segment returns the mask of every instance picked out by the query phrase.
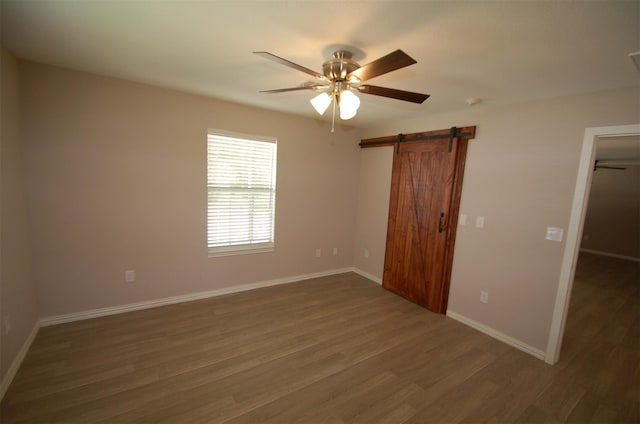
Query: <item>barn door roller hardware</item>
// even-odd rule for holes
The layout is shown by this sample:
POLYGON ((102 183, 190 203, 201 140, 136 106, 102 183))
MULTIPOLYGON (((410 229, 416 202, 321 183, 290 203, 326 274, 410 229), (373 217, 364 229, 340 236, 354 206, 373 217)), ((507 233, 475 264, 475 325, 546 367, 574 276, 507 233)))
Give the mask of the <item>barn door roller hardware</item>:
POLYGON ((361 140, 360 147, 373 147, 387 145, 393 145, 397 144, 398 146, 402 143, 417 141, 432 140, 436 140, 449 139, 449 151, 452 151, 453 138, 458 138, 471 139, 475 137, 475 126, 459 128, 457 127, 452 127, 448 130, 443 131, 436 134, 430 133, 399 134, 395 136, 361 140))

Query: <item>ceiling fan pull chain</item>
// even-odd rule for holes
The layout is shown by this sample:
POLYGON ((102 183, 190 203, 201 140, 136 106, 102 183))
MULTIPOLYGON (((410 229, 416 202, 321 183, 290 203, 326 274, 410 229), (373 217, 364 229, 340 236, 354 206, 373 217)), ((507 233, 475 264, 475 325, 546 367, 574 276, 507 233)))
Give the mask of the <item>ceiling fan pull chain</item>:
POLYGON ((334 98, 333 105, 332 121, 332 125, 331 132, 334 133, 335 117, 335 116, 336 102, 337 102, 334 98))

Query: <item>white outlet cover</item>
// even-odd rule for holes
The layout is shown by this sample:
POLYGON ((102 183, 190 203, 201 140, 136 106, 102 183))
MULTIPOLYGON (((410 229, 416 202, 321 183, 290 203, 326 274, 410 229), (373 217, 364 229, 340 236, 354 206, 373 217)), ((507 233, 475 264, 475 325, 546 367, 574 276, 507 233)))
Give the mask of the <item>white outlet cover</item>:
POLYGON ((485 303, 485 304, 488 303, 488 298, 489 296, 488 292, 484 291, 481 291, 480 302, 485 303))
POLYGON ((478 228, 483 228, 485 223, 485 218, 482 216, 477 216, 476 218, 476 222, 475 226, 478 228))
POLYGON ((459 214, 458 224, 462 226, 466 224, 467 217, 466 214, 459 214))
POLYGON ((130 283, 135 281, 135 271, 133 270, 128 270, 126 271, 125 272, 125 282, 130 283))

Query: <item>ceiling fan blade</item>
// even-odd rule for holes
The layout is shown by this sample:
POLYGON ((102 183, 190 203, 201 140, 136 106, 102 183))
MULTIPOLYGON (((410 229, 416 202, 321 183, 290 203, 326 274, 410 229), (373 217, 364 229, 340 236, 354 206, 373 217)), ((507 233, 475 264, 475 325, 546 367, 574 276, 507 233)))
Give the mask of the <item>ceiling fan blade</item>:
POLYGON ((288 60, 264 51, 252 52, 267 59, 268 59, 284 65, 300 71, 308 74, 320 79, 325 79, 324 75, 320 73, 310 69, 297 64, 288 60))
POLYGON ((297 87, 287 88, 268 90, 264 90, 258 91, 261 93, 278 93, 294 91, 305 90, 313 89, 313 87, 306 87, 302 86, 304 87, 297 87))
POLYGON ((628 168, 624 167, 618 167, 604 164, 599 164, 600 160, 595 160, 594 169, 594 171, 598 169, 606 169, 621 170, 625 170, 628 168))
POLYGON ((621 167, 617 167, 602 165, 598 165, 594 168, 599 169, 606 169, 621 170, 625 170, 628 168, 621 167))
POLYGON ((399 49, 374 61, 360 67, 347 75, 347 80, 351 77, 355 77, 360 81, 364 81, 389 72, 417 63, 417 61, 412 58, 399 49))
POLYGON ((424 102, 430 95, 395 89, 377 86, 367 85, 362 85, 357 88, 362 93, 386 97, 420 104, 424 102))
POLYGON ((258 91, 261 93, 277 93, 294 91, 307 90, 314 90, 320 88, 328 88, 328 86, 320 84, 307 84, 296 87, 284 88, 280 89, 266 90, 258 91))

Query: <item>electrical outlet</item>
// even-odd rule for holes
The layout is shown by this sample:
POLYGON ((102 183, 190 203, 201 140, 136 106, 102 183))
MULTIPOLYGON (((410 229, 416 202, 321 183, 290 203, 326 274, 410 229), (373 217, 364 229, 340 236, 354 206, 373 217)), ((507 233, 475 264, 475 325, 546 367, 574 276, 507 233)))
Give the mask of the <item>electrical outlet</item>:
POLYGON ((333 252, 332 252, 334 256, 338 255, 338 249, 339 248, 335 247, 333 248, 333 252))
POLYGON ((489 297, 489 295, 487 291, 481 291, 480 298, 480 302, 485 304, 488 303, 489 297))
POLYGON ((464 226, 466 223, 467 218, 466 214, 459 214, 458 220, 458 224, 462 226, 464 226))
POLYGON ((125 281, 126 283, 130 283, 135 282, 135 271, 133 270, 129 270, 125 271, 125 281))
POLYGON ((319 248, 318 247, 315 251, 315 257, 317 258, 321 257, 321 249, 319 248))
POLYGON ((485 224, 485 218, 482 216, 477 216, 476 218, 476 222, 475 226, 478 228, 483 228, 485 224))

